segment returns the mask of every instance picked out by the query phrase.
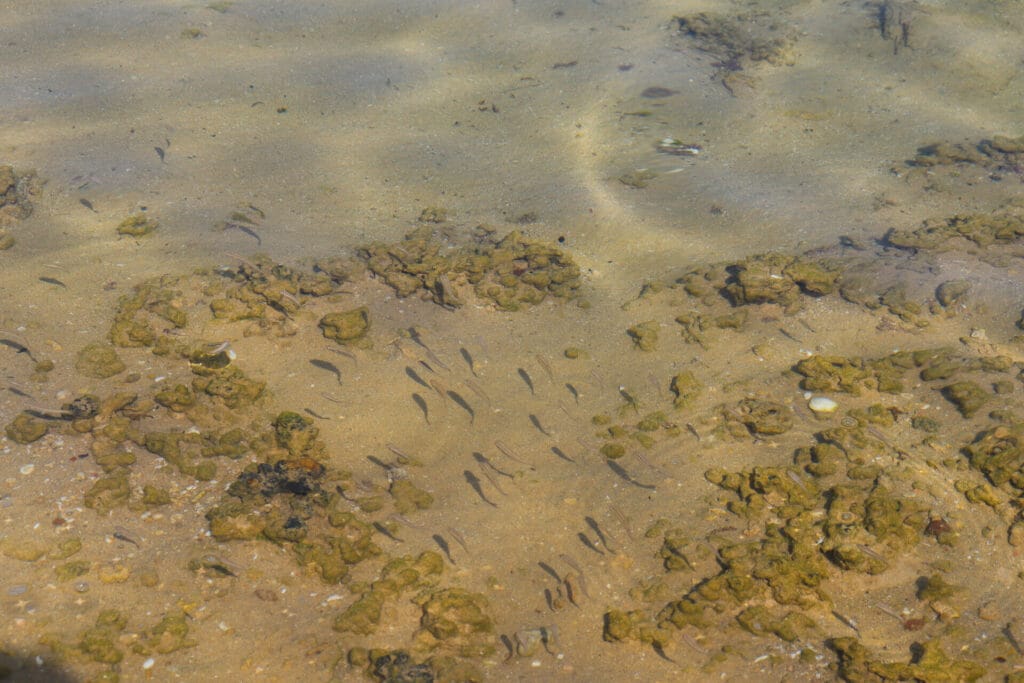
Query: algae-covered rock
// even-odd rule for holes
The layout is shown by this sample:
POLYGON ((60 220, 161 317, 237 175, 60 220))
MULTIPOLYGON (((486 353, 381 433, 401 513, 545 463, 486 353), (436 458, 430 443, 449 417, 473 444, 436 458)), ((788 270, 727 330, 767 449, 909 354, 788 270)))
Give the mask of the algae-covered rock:
POLYGON ((76 359, 75 368, 81 374, 87 377, 101 379, 109 378, 124 371, 127 367, 120 359, 112 346, 99 342, 94 342, 80 350, 76 359))
POLYGON ((139 213, 126 217, 117 227, 117 233, 121 235, 126 235, 136 237, 142 236, 148 234, 153 231, 158 227, 158 221, 143 214, 139 213))
POLYGON ((84 502, 85 506, 103 514, 108 513, 114 508, 127 505, 130 495, 130 486, 127 473, 122 472, 109 476, 97 479, 84 496, 84 502))
POLYGON ((735 411, 727 411, 727 417, 738 420, 747 428, 752 435, 764 436, 781 434, 791 429, 793 421, 792 410, 784 405, 778 403, 751 398, 740 401, 735 411))
POLYGON ((936 288, 936 298, 942 306, 947 307, 954 305, 961 301, 970 290, 971 286, 970 282, 962 279, 945 281, 936 288))
POLYGON ((489 614, 488 600, 482 595, 458 588, 450 588, 429 593, 414 600, 422 607, 421 628, 413 638, 418 647, 427 650, 441 648, 460 657, 486 657, 494 652, 493 632, 494 624, 489 614))
POLYGON ((120 635, 127 625, 127 617, 115 610, 102 610, 96 620, 95 625, 87 629, 81 634, 77 647, 82 653, 94 661, 109 664, 118 664, 124 657, 124 652, 119 646, 120 635))
POLYGON ((646 321, 628 328, 627 333, 631 338, 637 348, 643 351, 654 351, 657 345, 659 328, 660 326, 657 321, 646 321))
POLYGON ((143 649, 142 654, 153 652, 160 654, 168 654, 184 648, 194 647, 199 642, 189 638, 189 625, 184 613, 167 614, 156 624, 146 631, 141 642, 143 649))
POLYGON ((942 389, 943 396, 957 407, 958 411, 966 418, 972 417, 991 397, 986 390, 973 381, 961 381, 947 386, 942 389))
POLYGON ((939 574, 934 574, 927 577, 923 577, 919 580, 918 585, 917 598, 923 601, 929 601, 944 600, 952 597, 962 589, 958 586, 949 583, 939 574))
POLYGON ((262 396, 266 385, 263 381, 254 380, 248 377, 237 367, 231 366, 221 369, 210 369, 193 363, 190 370, 197 375, 192 382, 192 389, 197 393, 204 393, 210 396, 218 398, 229 408, 236 409, 253 404, 262 396))
POLYGON ((842 391, 856 395, 860 393, 864 380, 870 377, 871 373, 860 358, 849 358, 838 356, 827 356, 815 355, 798 362, 793 369, 805 378, 801 383, 801 387, 810 391, 835 392, 842 391))
POLYGON ((700 395, 704 388, 703 384, 699 382, 691 371, 684 371, 673 377, 670 384, 670 390, 675 395, 674 404, 676 408, 683 408, 690 404, 700 395))
POLYGON ((793 258, 779 254, 766 254, 752 257, 731 267, 732 276, 724 289, 735 305, 774 303, 786 306, 794 304, 799 298, 800 288, 794 280, 782 273, 793 261, 793 258))
POLYGON ((27 413, 23 412, 18 415, 14 420, 5 427, 5 432, 8 438, 16 443, 25 444, 31 443, 45 436, 48 431, 48 424, 43 420, 37 418, 27 413))
POLYGON ((368 308, 364 306, 352 310, 327 314, 320 320, 319 325, 324 337, 334 340, 340 344, 355 344, 364 338, 370 327, 370 320, 368 308))
POLYGON ((417 510, 428 509, 434 502, 433 496, 427 492, 417 487, 407 479, 396 479, 390 485, 389 492, 394 500, 395 508, 400 514, 407 514, 417 510))
POLYGON ((196 400, 193 392, 186 386, 182 384, 177 384, 172 388, 163 390, 154 394, 154 399, 158 404, 162 405, 175 412, 183 412, 195 405, 196 400))
POLYGON ((736 618, 742 628, 754 635, 765 635, 772 634, 787 642, 794 642, 803 636, 808 630, 813 629, 816 625, 813 619, 797 611, 786 612, 780 616, 763 606, 752 606, 739 613, 736 618))

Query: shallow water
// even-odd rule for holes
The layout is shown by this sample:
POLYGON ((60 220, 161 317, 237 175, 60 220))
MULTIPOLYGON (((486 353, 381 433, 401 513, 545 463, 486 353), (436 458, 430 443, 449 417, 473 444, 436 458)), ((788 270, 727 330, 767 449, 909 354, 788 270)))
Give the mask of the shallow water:
MULTIPOLYGON (((959 450, 1013 411, 1019 383, 1020 247, 1014 240, 917 251, 895 249, 882 235, 959 214, 1019 215, 1021 166, 907 164, 924 145, 1020 136, 1023 10, 1007 2, 810 3, 291 2, 2 2, 5 69, 0 76, 0 162, 45 179, 30 216, 5 225, 16 244, 0 254, 2 356, 1 419, 6 426, 25 408, 57 408, 79 395, 153 394, 194 377, 186 362, 142 348, 117 349, 128 369, 107 380, 90 379, 74 369, 79 349, 106 336, 121 297, 156 275, 175 275, 173 304, 189 312, 189 325, 157 331, 190 342, 231 342, 235 367, 267 384, 260 405, 238 411, 237 424, 261 431, 280 411, 313 411, 331 477, 350 472, 351 496, 386 495, 396 446, 422 464, 406 468, 409 480, 434 498, 425 510, 360 512, 381 551, 333 585, 296 561, 289 543, 211 538, 207 515, 250 458, 218 460, 214 479, 198 480, 133 444, 132 503, 103 515, 83 506, 83 494, 104 474, 89 453, 93 439, 59 420, 33 444, 4 441, 0 458, 0 662, 15 680, 91 679, 114 670, 125 680, 342 680, 364 675, 345 661, 353 648, 409 649, 421 624, 414 595, 454 587, 485 597, 493 632, 479 637, 494 652, 465 657, 488 680, 698 680, 831 679, 847 672, 832 639, 856 636, 877 661, 911 663, 913 643, 931 642, 998 677, 1014 673, 1024 630, 1019 547, 1008 543, 1022 492, 978 470, 959 450), (778 517, 729 512, 730 494, 706 480, 711 468, 794 467, 794 452, 874 403, 885 405, 895 421, 876 421, 871 457, 905 506, 915 542, 882 547, 889 568, 874 574, 828 563, 823 597, 800 607, 815 622, 792 640, 738 626, 737 615, 754 606, 780 610, 779 596, 724 597, 704 627, 688 625, 658 644, 608 641, 608 613, 635 610, 651 623, 665 606, 720 574, 725 543, 757 542, 778 517), (265 325, 210 320, 209 305, 246 260, 288 264, 300 271, 373 242, 392 243, 426 225, 443 245, 465 245, 478 224, 523 234, 566 252, 582 269, 581 295, 506 313, 454 280, 467 305, 450 310, 417 296, 400 298, 378 278, 359 277, 265 325), (899 393, 825 391, 841 406, 835 416, 813 416, 792 366, 812 354, 879 358, 896 351, 952 346, 967 377, 988 386, 1001 379, 963 359, 1008 357, 1007 381, 970 420, 914 369, 899 393), (640 295, 644 284, 669 285, 688 271, 770 252, 809 252, 842 264, 849 292, 799 297, 799 305, 698 300, 674 286, 640 295), (427 551, 444 557, 442 576, 388 601, 374 633, 340 633, 332 627, 389 559, 427 551), (359 306, 370 311, 369 346, 336 356, 316 324, 325 313, 359 306), (750 396, 792 410, 793 426, 780 435, 739 432, 729 417, 750 396), (124 659, 104 663, 81 647, 84 632, 109 608, 128 616, 126 626, 108 638, 124 659), (786 41, 771 61, 731 61, 721 41, 763 30, 786 41), (703 41, 681 33, 673 18, 703 11, 742 18, 735 33, 703 41), (710 319, 745 310, 737 329, 709 322, 687 340, 675 318, 695 310, 710 319), (693 402, 676 408, 669 381, 689 370, 705 388, 693 402), (918 597, 919 579, 939 573, 962 590, 936 602, 918 597), (685 567, 666 571, 666 530, 685 529, 685 567), (160 221, 157 231, 140 237, 117 235, 117 224, 139 212, 160 221), (153 631, 162 618, 185 614, 187 648, 153 631), (635 436, 608 438, 609 424, 639 435, 638 422, 664 412, 647 448, 635 436), (637 349, 626 329, 652 320, 659 334, 651 351, 637 349), (970 296, 938 305, 935 287, 953 279, 970 283, 970 296), (959 538, 940 544, 920 517, 950 521, 959 538), (169 506, 141 504, 146 483, 172 493, 169 506), (701 149, 682 157, 657 149, 666 137, 701 149), (991 506, 963 494, 987 482, 998 490, 991 506), (64 581, 56 571, 68 561, 86 561, 83 576, 64 581), (513 644, 542 632, 558 636, 519 654, 513 644), (909 425, 925 415, 941 425, 933 439, 909 425), (609 460, 599 449, 612 441, 627 444, 626 457, 609 460), (41 375, 17 343, 56 366, 41 375), (65 559, 57 549, 72 537, 83 549, 65 559), (913 306, 883 300, 894 285, 913 306), (333 362, 340 376, 309 363, 312 358, 333 362), (420 220, 440 208, 444 222, 420 220)), ((161 410, 139 429, 212 429, 233 419, 161 410)), ((452 654, 450 644, 413 655, 452 654)))

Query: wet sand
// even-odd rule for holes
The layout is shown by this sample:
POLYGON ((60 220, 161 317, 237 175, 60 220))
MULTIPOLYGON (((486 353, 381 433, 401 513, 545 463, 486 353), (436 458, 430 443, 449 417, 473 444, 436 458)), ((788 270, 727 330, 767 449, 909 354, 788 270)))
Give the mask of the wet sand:
POLYGON ((6 225, 16 244, 0 254, 0 331, 56 365, 40 377, 26 354, 2 347, 4 386, 0 409, 5 426, 26 408, 57 408, 79 395, 154 394, 196 378, 186 361, 141 347, 116 350, 128 368, 106 380, 76 372, 76 353, 107 335, 121 296, 165 273, 189 325, 154 327, 184 343, 231 341, 234 367, 267 384, 259 403, 230 412, 208 396, 210 418, 161 408, 136 424, 143 430, 266 429, 282 410, 307 416, 325 447, 324 467, 356 498, 383 495, 381 511, 359 511, 382 554, 353 564, 351 576, 333 586, 295 559, 292 543, 212 538, 206 516, 255 454, 216 460, 216 477, 196 480, 135 443, 130 502, 103 515, 83 505, 84 496, 105 474, 91 451, 95 439, 60 420, 35 443, 3 442, 0 458, 2 663, 27 681, 42 657, 38 680, 89 680, 113 670, 124 680, 264 679, 357 680, 364 672, 345 663, 353 648, 409 649, 423 617, 413 597, 452 587, 486 598, 491 653, 464 658, 487 680, 764 680, 830 680, 856 671, 830 641, 856 637, 875 664, 912 662, 914 643, 934 643, 951 659, 973 662, 995 680, 1015 672, 1023 633, 1019 546, 1009 543, 1021 492, 961 451, 987 430, 1013 426, 1020 358, 1020 247, 1014 239, 987 245, 960 239, 936 249, 898 249, 882 237, 958 214, 1017 216, 1021 170, 971 162, 908 166, 921 146, 1019 136, 1019 11, 1005 4, 893 3, 912 23, 907 45, 881 35, 878 7, 763 4, 791 38, 781 63, 745 62, 739 71, 672 21, 710 8, 700 3, 575 4, 347 3, 343 6, 242 2, 209 4, 31 3, 6 6, 2 163, 46 179, 30 217, 6 225), (672 603, 733 568, 719 554, 785 524, 778 492, 762 492, 768 510, 736 514, 736 495, 708 481, 707 471, 787 468, 820 490, 806 510, 825 533, 830 491, 846 474, 810 476, 796 454, 852 421, 869 436, 867 460, 906 513, 895 540, 857 541, 885 559, 886 569, 873 574, 824 556, 823 593, 796 609, 814 622, 791 639, 739 624, 745 609, 794 610, 761 583, 751 596, 707 598, 707 623, 640 635, 672 603), (307 273, 315 262, 427 226, 445 244, 462 245, 479 224, 524 234, 569 255, 581 267, 581 296, 503 312, 455 278, 466 305, 450 311, 418 295, 400 299, 380 278, 358 277, 266 324, 212 320, 209 306, 241 261, 257 254, 307 273), (811 413, 795 364, 812 356, 882 358, 897 351, 950 347, 961 379, 985 387, 988 404, 967 419, 941 391, 952 381, 919 379, 927 364, 906 370, 900 392, 819 390, 840 405, 830 417, 811 413), (797 253, 842 269, 849 290, 760 302, 688 294, 676 281, 689 271, 770 252, 797 253), (332 629, 390 558, 437 552, 445 571, 387 602, 371 635, 332 629), (370 313, 369 347, 336 355, 316 324, 324 314, 360 306, 370 313), (393 518, 389 444, 415 457, 407 480, 433 497, 432 506, 393 518), (750 397, 780 405, 793 424, 780 434, 761 434, 732 418, 750 397), (80 643, 105 609, 128 620, 107 639, 124 659, 105 663, 80 643), (160 220, 154 234, 119 237, 117 223, 137 212, 160 220), (687 371, 703 386, 696 398, 678 407, 671 380, 687 371), (635 612, 636 627, 622 639, 608 636, 609 613, 635 612), (921 597, 921 578, 937 575, 959 588, 951 596, 921 597), (659 334, 650 351, 640 351, 626 330, 649 321, 659 334), (935 288, 954 279, 970 283, 966 297, 940 305, 935 288), (665 137, 701 147, 696 157, 657 151, 665 137), (183 618, 188 634, 178 641, 157 627, 168 616, 183 618), (146 483, 171 494, 165 507, 141 503, 146 483), (549 633, 548 643, 514 652, 519 639, 549 633), (235 212, 249 216, 248 230, 220 228, 235 212), (64 580, 57 568, 83 560, 84 574, 64 580), (641 188, 619 179, 645 170, 654 173, 641 188), (893 422, 864 417, 871 405, 883 405, 893 422), (417 220, 437 207, 448 211, 444 223, 417 220), (940 425, 934 434, 911 426, 921 416, 940 425), (998 373, 977 359, 1010 359, 998 373), (685 326, 676 319, 694 312, 707 322, 685 326), (610 443, 624 445, 624 457, 607 458, 610 443), (309 360, 333 362, 340 379, 309 360), (976 487, 996 489, 989 505, 976 487), (465 398, 473 416, 445 392, 465 398), (62 558, 74 538, 82 549, 62 558))

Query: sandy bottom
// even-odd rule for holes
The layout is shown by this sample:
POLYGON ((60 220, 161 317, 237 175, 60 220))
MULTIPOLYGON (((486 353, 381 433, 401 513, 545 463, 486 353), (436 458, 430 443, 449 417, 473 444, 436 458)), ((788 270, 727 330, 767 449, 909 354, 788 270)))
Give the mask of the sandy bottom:
POLYGON ((3 10, 10 25, 0 164, 40 173, 31 216, 3 220, 14 246, 0 253, 0 424, 32 411, 47 434, 29 443, 22 424, 0 441, 0 676, 13 680, 364 680, 375 667, 377 680, 886 680, 1019 676, 1024 644, 1021 383, 1021 152, 982 155, 986 139, 1019 136, 1021 10, 1003 3, 762 4, 724 9, 696 3, 581 3, 553 10, 549 3, 293 3, 288 14, 276 2, 151 3, 131 8, 99 1, 31 3, 3 10), (450 283, 465 305, 446 309, 421 290, 403 299, 382 278, 358 275, 314 296, 295 286, 323 258, 355 259, 356 248, 427 227, 442 248, 464 246, 481 223, 561 251, 581 268, 578 296, 505 312, 453 273, 450 283), (711 9, 742 18, 739 27, 787 27, 777 61, 748 61, 743 31, 700 44, 672 19, 711 9), (115 349, 126 368, 105 379, 91 378, 75 366, 86 345, 107 340, 117 313, 141 295, 135 316, 155 335, 142 346, 115 349), (886 231, 943 226, 956 215, 982 216, 980 231, 899 248, 886 231), (323 316, 365 307, 369 331, 344 347, 321 334, 323 316), (261 388, 252 402, 200 387, 237 369, 261 388), (242 321, 214 318, 210 304, 236 288, 258 311, 242 321), (181 353, 227 343, 234 356, 226 370, 195 368, 181 353), (61 408, 88 394, 99 400, 98 416, 62 420, 61 408), (155 233, 132 237, 115 230, 131 214, 158 219, 155 233), (145 434, 185 434, 181 457, 149 442, 145 434), (208 452, 232 428, 244 436, 234 458, 208 452), (195 387, 196 405, 170 404, 175 386, 195 387), (664 139, 701 147, 697 156, 667 152, 664 139), (316 559, 317 544, 331 543, 344 562, 316 559), (210 518, 234 503, 237 514, 212 532, 210 518), (283 412, 296 433, 293 442, 273 431, 283 412), (939 141, 948 147, 914 164, 919 148, 939 141), (812 397, 834 400, 835 412, 812 412, 812 397), (180 326, 158 313, 169 307, 188 317, 180 326), (799 280, 792 259, 820 278, 799 280))

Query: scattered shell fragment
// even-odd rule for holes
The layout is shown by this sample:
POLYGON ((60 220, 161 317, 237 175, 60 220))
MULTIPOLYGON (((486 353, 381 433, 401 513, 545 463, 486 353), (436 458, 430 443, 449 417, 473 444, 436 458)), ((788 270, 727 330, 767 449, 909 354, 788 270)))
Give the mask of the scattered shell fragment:
POLYGON ((839 407, 837 403, 831 399, 823 396, 812 396, 808 402, 808 406, 815 414, 830 414, 835 412, 839 407))

